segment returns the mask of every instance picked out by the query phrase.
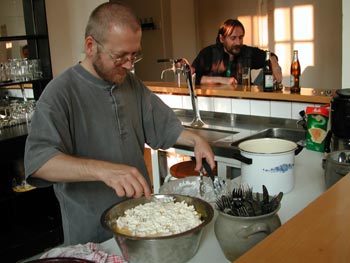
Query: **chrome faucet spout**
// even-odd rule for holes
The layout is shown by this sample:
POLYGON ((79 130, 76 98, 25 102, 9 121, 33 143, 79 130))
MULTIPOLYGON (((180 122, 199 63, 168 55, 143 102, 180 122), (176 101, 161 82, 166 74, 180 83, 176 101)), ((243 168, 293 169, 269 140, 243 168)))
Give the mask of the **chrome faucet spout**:
POLYGON ((205 125, 201 118, 198 104, 198 100, 193 83, 192 78, 191 70, 190 66, 186 61, 185 64, 185 69, 186 79, 190 95, 191 99, 192 106, 194 113, 194 118, 191 123, 191 126, 194 127, 199 128, 205 125))
POLYGON ((170 71, 177 75, 177 80, 178 86, 180 89, 181 83, 181 74, 183 71, 182 66, 178 63, 182 61, 182 59, 158 59, 157 62, 168 62, 172 63, 172 67, 166 69, 161 72, 161 79, 163 79, 164 75, 164 73, 170 71))
POLYGON ((169 69, 162 70, 161 75, 161 79, 165 78, 164 77, 164 73, 168 71, 173 71, 174 73, 175 69, 171 68, 167 68, 169 69))
POLYGON ((205 124, 201 119, 201 118, 198 105, 198 100, 194 87, 192 80, 191 66, 189 64, 186 59, 160 59, 156 61, 159 62, 170 62, 172 63, 172 67, 164 70, 161 72, 161 79, 163 79, 164 73, 168 71, 172 71, 173 73, 177 75, 178 88, 179 86, 180 88, 180 75, 183 74, 186 76, 186 80, 189 91, 189 92, 191 99, 192 106, 194 113, 195 116, 190 125, 193 127, 198 128, 204 126, 205 124))

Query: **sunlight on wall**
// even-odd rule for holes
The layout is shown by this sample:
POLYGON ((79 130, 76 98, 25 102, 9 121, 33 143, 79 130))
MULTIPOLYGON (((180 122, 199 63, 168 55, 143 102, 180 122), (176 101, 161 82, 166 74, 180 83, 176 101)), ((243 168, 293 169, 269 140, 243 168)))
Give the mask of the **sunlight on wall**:
MULTIPOLYGON (((302 72, 309 66, 314 66, 314 10, 312 5, 299 5, 290 7, 276 8, 273 13, 274 17, 274 40, 270 40, 270 43, 274 43, 274 51, 278 56, 280 65, 285 79, 284 84, 289 86, 290 65, 291 63, 293 50, 298 50, 299 60, 302 68, 302 72)), ((245 45, 257 46, 262 49, 268 49, 269 45, 268 32, 268 15, 262 16, 241 16, 237 18, 244 24, 246 33, 244 40, 245 45)))
POLYGON ((253 28, 254 28, 252 20, 252 16, 242 16, 237 19, 243 24, 245 29, 244 44, 248 45, 252 45, 253 41, 252 27, 253 28))
POLYGON ((279 63, 282 69, 282 72, 284 76, 288 76, 290 75, 291 57, 292 51, 291 46, 292 45, 283 43, 284 44, 276 44, 275 47, 275 53, 278 55, 279 63))
POLYGON ((298 50, 299 56, 299 60, 301 65, 302 73, 306 68, 308 66, 314 66, 314 44, 310 42, 308 43, 295 43, 294 45, 294 49, 297 50, 298 50))
POLYGON ((244 44, 252 46, 257 46, 261 48, 262 49, 267 49, 268 43, 268 33, 267 16, 240 16, 236 18, 244 25, 246 34, 245 35, 244 40, 244 44))
POLYGON ((260 16, 258 17, 259 29, 259 36, 258 40, 259 46, 266 47, 267 47, 269 42, 268 37, 268 21, 267 16, 260 16))
POLYGON ((313 31, 314 27, 313 18, 313 6, 309 5, 305 5, 303 6, 295 6, 293 9, 293 37, 294 41, 302 41, 309 40, 313 41, 314 37, 314 33, 313 31))
POLYGON ((274 24, 275 36, 275 40, 278 41, 286 41, 290 40, 291 36, 290 29, 291 31, 290 22, 291 18, 290 17, 290 9, 288 8, 279 8, 275 10, 274 19, 275 23, 274 24))

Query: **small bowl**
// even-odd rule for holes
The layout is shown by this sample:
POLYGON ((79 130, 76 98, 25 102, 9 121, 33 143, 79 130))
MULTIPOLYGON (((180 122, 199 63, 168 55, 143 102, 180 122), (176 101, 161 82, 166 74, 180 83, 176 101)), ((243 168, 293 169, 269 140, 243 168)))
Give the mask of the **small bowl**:
POLYGON ((140 262, 145 263, 168 262, 177 263, 189 261, 196 253, 198 249, 200 240, 204 227, 213 219, 214 211, 211 205, 203 200, 193 197, 181 195, 153 195, 151 199, 143 197, 135 199, 130 199, 114 205, 106 210, 101 217, 101 223, 103 227, 112 232, 117 243, 123 255, 124 259, 130 263, 136 263, 140 262), (181 233, 168 236, 152 237, 139 237, 126 235, 122 233, 117 232, 115 227, 117 218, 124 215, 125 211, 138 205, 156 200, 169 199, 169 197, 173 197, 175 202, 185 201, 188 205, 193 205, 195 209, 201 216, 202 223, 196 227, 187 231, 181 233))

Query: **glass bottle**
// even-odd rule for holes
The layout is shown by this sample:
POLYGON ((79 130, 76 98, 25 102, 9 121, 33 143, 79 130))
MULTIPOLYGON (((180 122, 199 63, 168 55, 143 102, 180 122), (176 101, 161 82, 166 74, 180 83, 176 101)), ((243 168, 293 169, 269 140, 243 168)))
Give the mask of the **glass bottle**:
POLYGON ((265 63, 263 69, 263 91, 267 92, 271 92, 274 91, 273 80, 272 68, 270 58, 270 51, 266 51, 266 56, 265 63))
POLYGON ((300 64, 298 58, 298 52, 299 51, 295 50, 293 52, 293 57, 291 65, 291 69, 290 84, 290 89, 291 93, 299 93, 300 91, 300 81, 301 69, 300 64))

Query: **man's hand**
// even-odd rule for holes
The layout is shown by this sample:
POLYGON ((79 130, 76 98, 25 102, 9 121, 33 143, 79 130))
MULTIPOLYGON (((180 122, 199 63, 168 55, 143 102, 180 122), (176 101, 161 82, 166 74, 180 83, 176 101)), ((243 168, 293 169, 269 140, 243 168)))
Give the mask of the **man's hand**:
POLYGON ((33 178, 40 178, 52 182, 82 182, 101 181, 115 190, 116 194, 121 197, 125 196, 137 198, 143 195, 146 197, 151 197, 151 190, 144 176, 134 167, 126 165, 91 159, 79 158, 64 154, 58 154, 45 163, 45 164, 32 175, 33 178))
POLYGON ((186 145, 195 147, 194 148, 194 153, 196 161, 196 165, 195 170, 199 172, 202 168, 202 158, 205 158, 208 164, 210 165, 211 169, 215 168, 214 154, 210 146, 205 139, 198 135, 194 133, 187 130, 184 130, 180 135, 177 141, 178 144, 186 145))
POLYGON ((120 164, 112 164, 108 165, 108 169, 101 173, 100 177, 103 182, 115 190, 117 195, 121 197, 125 196, 130 197, 137 198, 143 195, 150 198, 151 192, 147 182, 138 170, 134 167, 129 166, 120 164))
POLYGON ((271 56, 270 58, 272 69, 273 74, 274 78, 277 82, 277 83, 281 83, 283 78, 282 75, 282 73, 280 65, 279 66, 278 61, 276 57, 277 56, 271 56))

